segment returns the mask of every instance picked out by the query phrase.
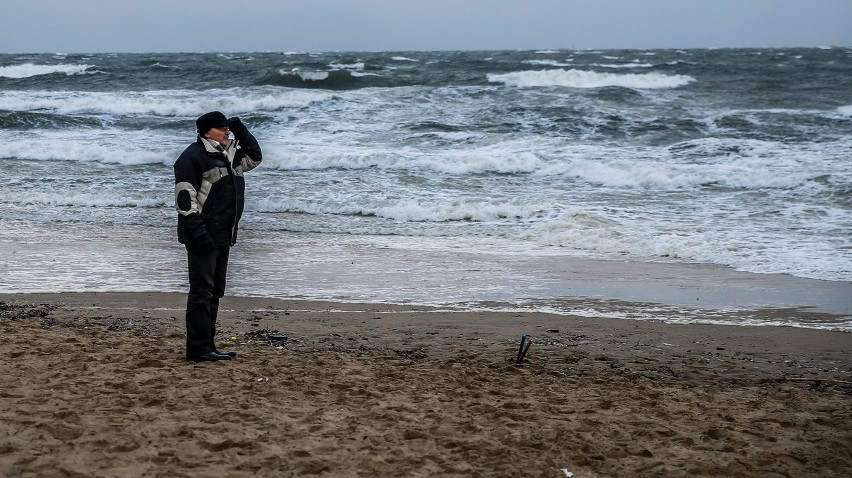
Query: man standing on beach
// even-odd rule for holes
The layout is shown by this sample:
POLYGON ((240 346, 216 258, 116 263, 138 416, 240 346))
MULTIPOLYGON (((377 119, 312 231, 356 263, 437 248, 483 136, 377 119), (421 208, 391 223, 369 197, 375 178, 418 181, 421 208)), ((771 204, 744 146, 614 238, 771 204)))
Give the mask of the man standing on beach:
POLYGON ((186 312, 186 359, 190 361, 208 361, 229 360, 237 355, 233 352, 218 352, 214 341, 219 300, 224 294, 230 246, 235 246, 239 221, 243 211, 245 184, 243 173, 252 170, 261 162, 262 156, 258 142, 238 117, 229 118, 218 110, 201 115, 196 122, 198 134, 197 140, 186 148, 174 164, 175 182, 175 202, 178 215, 178 241, 185 245, 188 254, 189 290, 186 312))

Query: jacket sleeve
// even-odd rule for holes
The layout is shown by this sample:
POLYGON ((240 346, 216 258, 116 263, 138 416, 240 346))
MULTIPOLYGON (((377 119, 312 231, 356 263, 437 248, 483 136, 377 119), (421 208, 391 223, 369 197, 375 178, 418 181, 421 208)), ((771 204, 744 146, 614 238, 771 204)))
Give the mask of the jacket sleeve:
POLYGON ((201 205, 204 199, 199 197, 199 192, 201 188, 203 172, 198 162, 193 159, 193 155, 187 149, 174 164, 175 184, 175 204, 178 215, 178 238, 181 243, 187 244, 203 242, 210 237, 201 216, 201 205))
POLYGON ((246 172, 251 170, 258 166, 262 160, 262 153, 259 145, 256 139, 241 122, 237 122, 236 124, 232 123, 232 132, 240 147, 241 155, 237 157, 239 163, 234 165, 235 169, 238 168, 242 172, 246 172))

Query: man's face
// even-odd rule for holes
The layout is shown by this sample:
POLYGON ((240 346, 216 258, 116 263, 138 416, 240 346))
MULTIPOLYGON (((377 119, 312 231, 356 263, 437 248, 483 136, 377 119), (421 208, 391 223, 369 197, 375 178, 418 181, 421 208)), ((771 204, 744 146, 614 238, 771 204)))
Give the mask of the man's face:
POLYGON ((205 135, 206 138, 211 139, 218 142, 223 145, 227 145, 229 137, 230 129, 226 126, 221 128, 211 128, 205 135))

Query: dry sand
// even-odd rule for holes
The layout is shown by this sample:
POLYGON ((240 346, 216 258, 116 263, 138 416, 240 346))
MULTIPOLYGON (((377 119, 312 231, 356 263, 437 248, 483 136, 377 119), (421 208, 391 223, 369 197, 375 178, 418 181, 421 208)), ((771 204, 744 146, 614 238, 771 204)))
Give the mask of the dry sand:
POLYGON ((587 477, 661 476, 852 477, 852 334, 795 328, 664 324, 660 322, 578 318, 534 313, 452 312, 419 307, 287 301, 253 298, 225 298, 220 316, 221 349, 239 352, 235 361, 197 364, 183 361, 183 295, 158 293, 88 293, 70 294, 0 295, 0 377, 0 476, 169 476, 215 477, 286 476, 476 476, 587 477), (525 363, 515 365, 519 336, 525 332, 534 338, 525 363))

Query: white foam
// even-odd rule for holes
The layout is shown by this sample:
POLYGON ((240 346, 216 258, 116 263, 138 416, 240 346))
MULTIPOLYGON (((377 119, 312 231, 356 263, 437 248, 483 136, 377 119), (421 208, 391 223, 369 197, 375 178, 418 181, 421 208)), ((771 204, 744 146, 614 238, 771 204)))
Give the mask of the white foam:
POLYGON ((392 57, 392 60, 397 61, 404 61, 415 62, 419 62, 420 60, 408 58, 403 56, 396 56, 392 57))
POLYGON ((62 189, 48 190, 31 190, 23 196, 11 197, 6 191, 0 192, 0 202, 7 202, 25 205, 50 206, 106 207, 163 207, 171 205, 162 197, 151 196, 147 197, 130 197, 126 191, 103 190, 98 192, 81 192, 73 191, 63 187, 62 189))
MULTIPOLYGON (((329 76, 329 72, 325 71, 294 71, 293 73, 297 74, 302 80, 307 81, 321 81, 326 80, 329 76)), ((278 71, 283 75, 288 75, 291 73, 285 70, 278 71)))
POLYGON ((400 221, 419 222, 471 221, 478 222, 496 222, 528 220, 542 213, 536 205, 520 199, 500 199, 435 197, 427 199, 400 199, 340 196, 327 192, 321 198, 294 198, 290 197, 274 198, 267 197, 253 201, 253 207, 262 212, 290 212, 314 214, 355 215, 373 216, 400 221))
POLYGON ((762 159, 754 158, 719 164, 674 164, 650 159, 642 164, 625 159, 613 159, 607 162, 597 160, 579 159, 549 167, 542 174, 554 175, 559 174, 577 177, 590 184, 622 189, 628 188, 665 190, 694 188, 707 184, 713 184, 735 188, 755 189, 766 188, 790 188, 798 186, 808 179, 809 173, 791 168, 788 175, 766 173, 767 169, 775 166, 771 158, 762 159))
POLYGON ((488 81, 492 82, 503 83, 508 86, 523 87, 535 87, 560 86, 576 88, 597 88, 609 86, 618 86, 637 89, 651 89, 674 88, 685 86, 696 79, 685 75, 666 75, 657 73, 635 74, 623 74, 603 73, 573 69, 569 70, 559 69, 555 70, 523 71, 501 74, 487 74, 488 81))
POLYGON ((24 64, 0 67, 0 77, 13 78, 17 79, 59 73, 70 75, 84 74, 88 69, 94 66, 85 64, 81 65, 69 64, 45 65, 40 65, 29 63, 24 64))
POLYGON ((620 255, 637 258, 658 258, 662 257, 701 260, 711 256, 723 263, 733 262, 733 255, 725 253, 725 248, 713 242, 708 242, 706 237, 699 233, 684 235, 674 232, 664 232, 656 229, 655 223, 633 224, 629 218, 608 217, 602 213, 578 208, 570 208, 554 219, 545 222, 532 224, 525 232, 518 234, 521 239, 533 241, 545 245, 557 246, 569 249, 597 253, 603 257, 620 255))
POLYGON ((96 92, 36 91, 0 91, 0 109, 16 111, 31 111, 50 112, 69 115, 76 114, 144 115, 196 117, 205 111, 222 110, 234 114, 253 113, 267 111, 271 112, 288 107, 302 107, 332 99, 334 95, 328 92, 270 87, 197 91, 189 90, 172 90, 112 93, 96 92))
POLYGON ((357 62, 355 63, 348 64, 344 64, 334 63, 328 65, 333 70, 365 70, 365 62, 357 62))
MULTIPOLYGON (((841 172, 843 144, 793 145, 755 140, 708 138, 685 141, 666 148, 651 147, 639 149, 615 146, 571 144, 566 145, 560 139, 524 138, 488 144, 478 144, 432 151, 419 148, 384 148, 376 143, 367 146, 347 144, 341 141, 332 143, 300 137, 299 143, 281 144, 270 142, 265 146, 266 166, 284 170, 364 169, 393 170, 422 170, 461 176, 489 173, 508 174, 528 174, 536 178, 560 177, 574 178, 590 185, 621 189, 671 190, 697 188, 708 184, 739 189, 790 189, 813 185, 811 178, 841 172), (691 157, 713 158, 696 162, 691 157)), ((446 133, 448 139, 469 138, 466 134, 446 133)))
POLYGON ((644 63, 632 62, 634 63, 616 64, 594 64, 591 66, 596 66, 604 68, 618 69, 621 68, 625 69, 636 68, 649 68, 655 66, 648 63, 644 63))
POLYGON ((386 170, 426 170, 449 174, 462 175, 489 173, 509 174, 530 173, 544 170, 548 164, 530 150, 530 141, 516 141, 477 148, 426 152, 410 149, 383 150, 376 146, 365 148, 342 144, 279 145, 272 143, 264 147, 266 167, 275 167, 281 170, 319 170, 335 168, 348 169, 363 169, 374 168, 386 170))
POLYGON ((163 146, 169 144, 168 138, 158 137, 156 142, 147 143, 128 141, 124 134, 116 130, 98 131, 89 135, 79 130, 71 132, 64 130, 54 131, 31 131, 25 134, 11 131, 7 136, 8 143, 0 157, 14 158, 21 161, 60 161, 93 162, 128 165, 155 164, 166 163, 175 159, 182 149, 180 141, 175 139, 172 146, 163 146))
POLYGON ((842 106, 837 108, 837 112, 843 116, 848 117, 852 117, 852 105, 845 105, 847 106, 842 106))
POLYGON ((778 217, 773 213, 762 219, 759 215, 749 215, 740 222, 737 218, 723 219, 710 206, 690 212, 673 210, 679 207, 674 203, 661 210, 646 210, 643 214, 607 208, 598 209, 567 207, 555 217, 531 223, 527 229, 519 233, 517 238, 548 246, 557 246, 568 251, 582 251, 596 257, 622 256, 637 259, 660 259, 720 264, 751 272, 773 274, 787 274, 824 280, 845 281, 852 279, 852 258, 838 253, 836 241, 851 226, 845 211, 833 211, 829 208, 815 215, 811 205, 802 205, 799 211, 785 211, 778 217))
MULTIPOLYGON (((526 60, 522 62, 524 63, 534 65, 548 66, 559 67, 565 67, 572 65, 568 63, 564 63, 553 60, 526 60)), ((569 61, 571 60, 566 60, 569 61)))

